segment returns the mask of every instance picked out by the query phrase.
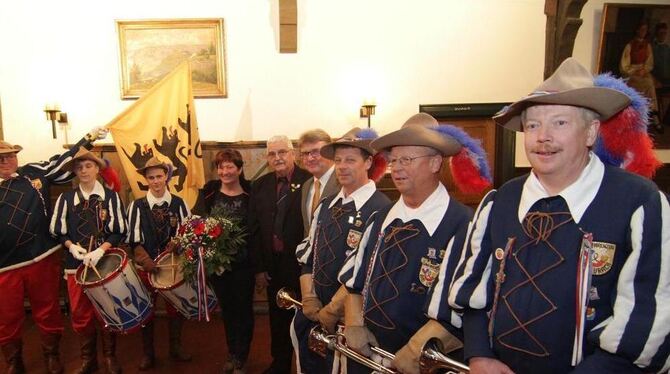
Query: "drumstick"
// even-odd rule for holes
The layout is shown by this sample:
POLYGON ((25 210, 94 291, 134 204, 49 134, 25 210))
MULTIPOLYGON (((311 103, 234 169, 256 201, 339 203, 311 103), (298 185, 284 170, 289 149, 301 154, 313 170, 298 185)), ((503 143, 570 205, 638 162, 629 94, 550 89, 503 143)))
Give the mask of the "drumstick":
MULTIPOLYGON (((82 282, 86 282, 87 276, 88 266, 85 265, 82 282)), ((89 246, 87 252, 87 253, 90 252, 92 245, 93 236, 92 235, 89 241, 89 246)), ((80 246, 81 246, 78 241, 77 245, 80 246)))
POLYGON ((176 273, 174 257, 174 253, 175 252, 171 253, 171 257, 172 275, 172 282, 174 283, 175 281, 176 273))
MULTIPOLYGON (((96 274, 99 278, 100 279, 102 279, 102 277, 99 272, 96 266, 95 265, 91 265, 91 267, 92 267, 96 274)), ((87 266, 86 268, 88 268, 87 266)))
POLYGON ((178 265, 174 264, 165 264, 163 265, 156 265, 155 267, 161 268, 165 268, 169 267, 174 268, 178 265))

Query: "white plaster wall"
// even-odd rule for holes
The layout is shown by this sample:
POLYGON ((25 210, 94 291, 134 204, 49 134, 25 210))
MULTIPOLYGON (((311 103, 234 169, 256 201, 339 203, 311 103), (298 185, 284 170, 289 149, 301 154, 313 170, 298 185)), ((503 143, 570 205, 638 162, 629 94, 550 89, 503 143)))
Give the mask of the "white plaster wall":
POLYGON ((109 2, 75 0, 47 1, 26 0, 0 2, 0 93, 5 139, 25 146, 19 161, 24 162, 45 158, 61 150, 62 136, 53 141, 42 111, 45 104, 56 102, 68 113, 71 124, 70 138, 81 135, 93 126, 105 124, 132 102, 120 100, 118 56, 115 19, 220 17, 225 19, 226 64, 229 96, 224 99, 196 99, 196 107, 202 140, 263 140, 274 134, 283 133, 295 138, 307 128, 321 127, 338 136, 354 125, 365 125, 358 117, 358 108, 365 98, 373 98, 378 106, 372 125, 382 133, 393 130, 418 109, 419 104, 510 101, 525 94, 541 80, 544 56, 544 0, 364 0, 299 0, 299 45, 297 54, 279 54, 277 46, 277 0, 161 0, 120 0, 109 2))

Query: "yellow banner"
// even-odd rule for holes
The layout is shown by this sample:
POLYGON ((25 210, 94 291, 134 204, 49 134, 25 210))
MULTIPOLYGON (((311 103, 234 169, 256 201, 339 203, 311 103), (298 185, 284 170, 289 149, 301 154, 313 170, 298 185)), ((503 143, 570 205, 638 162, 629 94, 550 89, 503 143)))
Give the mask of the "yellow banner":
POLYGON ((146 181, 137 171, 154 155, 162 161, 170 163, 174 166, 173 176, 169 183, 169 191, 181 197, 192 207, 196 202, 198 190, 204 183, 204 172, 201 147, 193 99, 190 64, 185 61, 153 87, 132 105, 106 125, 111 133, 122 164, 135 198, 143 197, 148 189, 146 181))

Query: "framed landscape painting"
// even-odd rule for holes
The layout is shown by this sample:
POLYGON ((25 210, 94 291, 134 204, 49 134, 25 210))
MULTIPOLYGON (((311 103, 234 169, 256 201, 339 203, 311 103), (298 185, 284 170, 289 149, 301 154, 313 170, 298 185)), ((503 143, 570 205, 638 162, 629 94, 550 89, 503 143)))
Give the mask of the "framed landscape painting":
POLYGON ((178 20, 120 20, 116 22, 119 41, 119 48, 121 79, 121 98, 126 99, 139 97, 186 59, 191 61, 193 89, 195 97, 227 97, 226 84, 224 35, 223 19, 180 19, 178 20))

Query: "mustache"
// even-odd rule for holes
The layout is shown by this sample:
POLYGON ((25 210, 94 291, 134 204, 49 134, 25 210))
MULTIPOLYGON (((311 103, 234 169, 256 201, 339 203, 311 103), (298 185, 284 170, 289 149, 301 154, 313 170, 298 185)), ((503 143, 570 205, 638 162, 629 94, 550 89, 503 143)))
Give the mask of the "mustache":
POLYGON ((556 152, 561 150, 561 148, 559 147, 557 147, 545 145, 541 146, 532 147, 531 152, 547 153, 552 152, 556 152))

